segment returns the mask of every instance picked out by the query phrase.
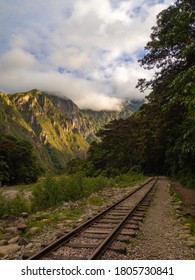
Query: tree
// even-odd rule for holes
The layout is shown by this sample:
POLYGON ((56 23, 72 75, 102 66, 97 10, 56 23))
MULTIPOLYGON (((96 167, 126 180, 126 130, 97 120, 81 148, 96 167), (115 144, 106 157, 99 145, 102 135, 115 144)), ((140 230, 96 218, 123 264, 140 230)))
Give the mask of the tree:
POLYGON ((135 165, 141 166, 143 171, 148 173, 185 174, 193 176, 195 169, 195 118, 194 114, 195 110, 195 16, 195 3, 191 0, 177 0, 175 3, 160 13, 157 17, 157 24, 152 28, 151 39, 146 46, 146 55, 140 61, 143 68, 150 69, 155 69, 155 74, 153 78, 148 81, 142 79, 138 81, 137 87, 142 91, 148 88, 152 89, 148 97, 148 103, 143 105, 138 112, 125 121, 119 120, 108 125, 105 130, 103 130, 98 134, 102 139, 101 143, 92 146, 89 152, 93 163, 96 168, 118 167, 119 168, 130 168, 135 165))
POLYGON ((37 163, 37 160, 33 152, 33 148, 31 144, 27 141, 23 140, 19 140, 14 137, 6 135, 0 135, 0 156, 1 154, 0 161, 0 180, 2 184, 7 184, 28 183, 35 182, 38 178, 40 171, 39 167, 37 163))

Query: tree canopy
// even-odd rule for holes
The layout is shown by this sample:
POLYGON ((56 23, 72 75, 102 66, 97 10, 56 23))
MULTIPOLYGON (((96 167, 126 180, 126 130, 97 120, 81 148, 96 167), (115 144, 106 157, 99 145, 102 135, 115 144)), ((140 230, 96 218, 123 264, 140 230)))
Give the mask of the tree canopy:
POLYGON ((142 67, 149 69, 155 69, 155 74, 153 78, 147 81, 143 79, 139 80, 137 86, 142 91, 149 88, 151 91, 147 98, 149 103, 143 105, 138 112, 134 113, 131 117, 126 120, 121 120, 112 122, 99 132, 102 142, 93 144, 89 150, 88 159, 93 162, 96 169, 117 168, 121 170, 138 166, 146 173, 166 174, 193 177, 195 169, 195 35, 195 5, 194 1, 188 0, 177 0, 176 2, 158 15, 156 25, 152 28, 151 39, 147 44, 145 48, 146 52, 145 56, 139 60, 142 67))
POLYGON ((36 158, 34 155, 32 144, 27 141, 23 140, 19 140, 14 137, 6 135, 0 135, 0 184, 6 184, 11 185, 9 184, 28 183, 35 182, 38 178, 40 171, 36 158))

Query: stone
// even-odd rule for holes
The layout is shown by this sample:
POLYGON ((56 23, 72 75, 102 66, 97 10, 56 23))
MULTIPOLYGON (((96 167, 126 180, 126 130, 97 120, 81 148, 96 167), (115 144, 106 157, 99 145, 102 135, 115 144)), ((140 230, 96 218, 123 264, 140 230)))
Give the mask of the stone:
POLYGON ((44 217, 41 215, 37 215, 36 217, 35 215, 35 220, 39 221, 43 219, 44 217))
POLYGON ((23 212, 21 213, 21 217, 26 218, 30 215, 27 214, 29 213, 23 212))
POLYGON ((179 235, 179 239, 183 239, 187 240, 190 236, 191 235, 186 233, 182 233, 179 235))
POLYGON ((10 245, 2 246, 0 248, 0 256, 3 256, 11 254, 17 252, 20 248, 21 247, 17 244, 8 244, 10 245))
POLYGON ((38 233, 37 232, 41 229, 38 227, 33 227, 29 229, 29 233, 32 234, 38 233))
POLYGON ((174 208, 176 210, 182 210, 182 207, 179 205, 175 205, 174 208))
POLYGON ((33 243, 30 243, 26 245, 26 248, 29 249, 33 247, 33 243))
POLYGON ((8 241, 8 244, 14 244, 18 242, 19 238, 19 236, 17 236, 13 238, 8 241))
POLYGON ((2 218, 2 220, 5 220, 11 222, 15 222, 17 219, 18 218, 12 215, 4 215, 2 218))
POLYGON ((190 224, 186 224, 182 226, 182 229, 186 230, 190 230, 191 227, 190 224))
POLYGON ((188 239, 191 241, 195 243, 195 236, 192 236, 188 239))
POLYGON ((3 246, 8 244, 8 241, 3 239, 4 240, 0 240, 0 246, 3 246))
POLYGON ((71 206, 69 202, 64 202, 62 207, 64 211, 65 210, 70 210, 71 208, 71 206))
POLYGON ((64 227, 64 224, 62 223, 60 223, 56 225, 56 228, 60 229, 64 227))
POLYGON ((12 234, 10 233, 5 233, 4 235, 3 233, 2 239, 8 240, 12 238, 12 234))
POLYGON ((28 243, 28 240, 24 238, 20 238, 18 242, 18 243, 20 246, 25 245, 29 244, 28 243))
POLYGON ((8 227, 7 229, 6 227, 4 231, 10 233, 18 233, 18 228, 16 227, 8 227))
POLYGON ((17 226, 18 230, 23 231, 28 227, 26 225, 21 223, 22 224, 18 224, 17 226))
POLYGON ((195 247, 195 242, 190 240, 187 240, 186 243, 187 246, 193 248, 195 247))

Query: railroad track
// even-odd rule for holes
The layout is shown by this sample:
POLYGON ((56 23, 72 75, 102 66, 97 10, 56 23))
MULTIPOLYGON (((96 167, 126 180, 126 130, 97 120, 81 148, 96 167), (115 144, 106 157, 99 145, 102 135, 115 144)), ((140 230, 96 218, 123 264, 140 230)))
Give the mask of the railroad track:
POLYGON ((112 253, 118 254, 119 258, 126 253, 126 247, 124 242, 135 237, 139 229, 139 225, 143 220, 146 211, 150 203, 154 188, 158 179, 154 177, 141 184, 127 195, 112 205, 102 212, 95 216, 76 228, 55 241, 40 251, 29 258, 29 260, 46 259, 59 259, 63 260, 80 259, 87 259, 91 260, 96 259, 112 259, 112 253))

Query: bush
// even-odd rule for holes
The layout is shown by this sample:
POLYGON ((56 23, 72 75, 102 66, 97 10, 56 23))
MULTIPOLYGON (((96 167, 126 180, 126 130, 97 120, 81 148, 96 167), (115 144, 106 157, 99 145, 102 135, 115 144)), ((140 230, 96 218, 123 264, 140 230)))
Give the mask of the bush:
POLYGON ((113 187, 118 183, 118 187, 124 187, 132 185, 138 180, 143 180, 145 176, 133 172, 126 174, 121 175, 114 178, 109 178, 101 176, 90 178, 92 177, 85 177, 83 172, 79 172, 75 174, 68 177, 63 175, 61 178, 55 178, 50 175, 38 185, 34 191, 33 190, 32 207, 33 211, 46 209, 50 207, 54 207, 61 204, 64 201, 74 201, 82 198, 87 197, 91 194, 100 190, 104 188, 109 188, 113 187))
POLYGON ((23 212, 28 212, 30 211, 30 207, 29 206, 25 200, 23 196, 19 195, 13 198, 5 198, 1 193, 0 195, 0 217, 1 219, 4 215, 8 215, 21 216, 19 215, 23 212))

